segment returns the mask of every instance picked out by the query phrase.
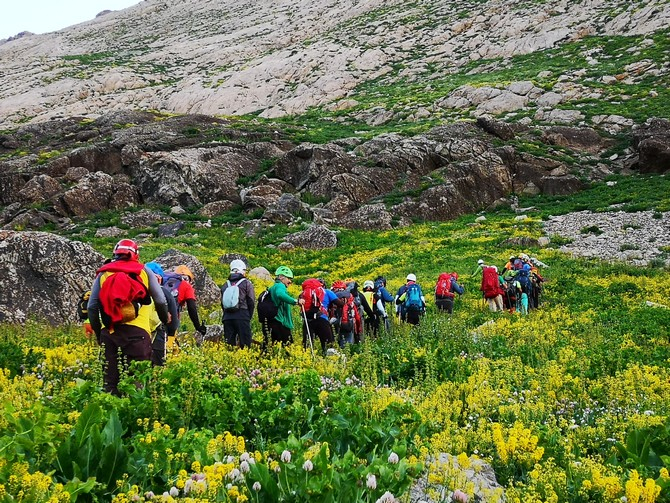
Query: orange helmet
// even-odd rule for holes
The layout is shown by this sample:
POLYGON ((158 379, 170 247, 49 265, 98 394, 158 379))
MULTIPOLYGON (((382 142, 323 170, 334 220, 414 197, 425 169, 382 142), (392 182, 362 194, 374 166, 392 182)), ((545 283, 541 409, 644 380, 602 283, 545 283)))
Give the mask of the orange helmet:
POLYGON ((185 265, 180 265, 175 268, 174 272, 182 276, 187 276, 189 277, 191 282, 195 281, 194 280, 194 275, 190 269, 185 265))
POLYGON ((130 260, 136 261, 139 260, 139 253, 138 246, 136 242, 130 239, 122 239, 115 245, 113 253, 116 256, 128 256, 130 260))
POLYGON ((345 282, 341 280, 337 280, 333 282, 331 288, 333 290, 337 290, 341 289, 342 290, 346 289, 347 286, 345 282))

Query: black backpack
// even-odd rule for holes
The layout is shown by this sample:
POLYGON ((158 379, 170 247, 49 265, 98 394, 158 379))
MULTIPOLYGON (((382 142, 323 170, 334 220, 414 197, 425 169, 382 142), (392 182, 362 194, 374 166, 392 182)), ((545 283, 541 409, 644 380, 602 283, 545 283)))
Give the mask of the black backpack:
POLYGON ((261 323, 274 320, 278 313, 278 308, 272 300, 270 293, 268 288, 259 295, 257 302, 257 308, 258 318, 261 323))
POLYGON ((80 321, 84 321, 88 319, 88 312, 87 305, 91 294, 91 290, 88 290, 82 294, 79 299, 77 305, 77 313, 80 321))

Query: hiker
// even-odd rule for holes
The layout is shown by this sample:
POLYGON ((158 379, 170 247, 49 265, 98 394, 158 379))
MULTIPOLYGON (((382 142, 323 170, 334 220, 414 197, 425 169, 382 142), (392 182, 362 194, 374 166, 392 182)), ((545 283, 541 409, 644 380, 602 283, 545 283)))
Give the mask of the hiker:
POLYGON ((383 320, 386 331, 390 331, 391 325, 388 315, 388 309, 386 308, 386 304, 394 304, 395 300, 394 296, 387 290, 387 282, 385 276, 378 276, 374 282, 374 290, 381 300, 384 314, 383 320))
POLYGON ((357 344, 364 341, 365 321, 364 323, 365 317, 372 318, 373 314, 371 307, 366 298, 359 290, 359 285, 354 279, 345 279, 346 288, 351 294, 359 315, 357 319, 358 321, 354 333, 354 342, 357 344))
POLYGON ((221 288, 224 332, 226 343, 232 346, 239 346, 240 348, 251 347, 252 342, 251 319, 253 315, 255 304, 255 293, 253 284, 246 278, 247 266, 243 260, 236 259, 230 262, 230 274, 227 281, 221 288))
POLYGON ((119 364, 125 368, 129 361, 150 360, 152 355, 150 318, 154 308, 161 322, 165 324, 169 323, 167 300, 154 274, 139 261, 138 245, 131 239, 122 239, 115 245, 112 261, 99 268, 91 289, 91 293, 87 307, 91 326, 99 343, 103 346, 105 358, 104 373, 104 390, 119 396, 118 384, 120 380, 119 364), (119 352, 122 358, 119 363, 119 352), (153 299, 154 307, 150 305, 153 299))
POLYGON ((167 301, 169 322, 166 324, 160 322, 155 307, 152 315, 152 363, 157 366, 164 366, 167 354, 167 347, 170 337, 174 337, 179 326, 179 315, 176 300, 172 295, 169 289, 162 285, 164 271, 158 262, 153 261, 147 263, 146 267, 150 269, 154 274, 162 289, 167 301))
POLYGON ((194 287, 194 275, 190 269, 185 265, 180 265, 175 268, 173 272, 168 272, 164 274, 164 284, 171 292, 176 299, 180 318, 184 307, 186 307, 190 319, 196 331, 196 343, 201 345, 206 333, 206 327, 204 323, 200 321, 198 313, 196 295, 194 287))
POLYGON ((306 348, 311 344, 307 338, 309 335, 313 341, 318 337, 320 342, 324 354, 328 344, 332 344, 334 341, 333 329, 330 323, 329 310, 332 306, 343 304, 332 290, 326 288, 324 280, 320 278, 316 279, 311 278, 302 282, 302 291, 299 297, 304 300, 303 311, 303 347, 306 348))
POLYGON ((507 263, 505 264, 504 269, 505 271, 509 271, 514 269, 514 263, 517 257, 515 255, 511 255, 507 263))
POLYGON ((446 311, 451 315, 453 312, 454 300, 455 294, 462 295, 464 292, 464 288, 457 283, 458 275, 456 272, 448 273, 444 272, 439 275, 435 290, 435 301, 438 311, 446 311))
POLYGON ((420 316, 424 314, 426 305, 424 296, 420 286, 416 281, 416 275, 411 273, 406 276, 406 284, 400 287, 396 296, 396 304, 399 308, 399 312, 401 321, 409 323, 413 325, 418 325, 420 320, 420 316))
POLYGON ((88 291, 83 292, 79 298, 77 305, 77 311, 79 320, 82 324, 86 338, 89 339, 95 334, 92 328, 89 320, 88 311, 88 302, 91 294, 91 290, 86 290, 88 291))
POLYGON ((294 326, 290 307, 294 305, 304 306, 304 298, 296 299, 290 296, 287 291, 287 287, 292 283, 294 275, 291 269, 286 266, 279 266, 275 272, 275 282, 269 289, 272 301, 277 308, 277 314, 274 319, 269 322, 271 338, 272 342, 280 342, 284 345, 293 343, 292 330, 294 326))
POLYGON ((341 280, 335 280, 331 287, 337 298, 344 300, 338 305, 337 303, 330 311, 331 319, 334 329, 338 336, 337 340, 340 348, 344 348, 348 344, 354 344, 356 328, 361 323, 360 316, 357 306, 355 305, 353 295, 347 289, 347 284, 341 280))
POLYGON ((516 280, 519 285, 521 294, 519 306, 521 314, 528 314, 530 308, 535 307, 530 304, 533 288, 532 281, 530 277, 530 270, 531 268, 529 264, 524 264, 521 270, 517 271, 516 280))
POLYGON ((498 274, 498 270, 496 266, 484 266, 482 273, 482 281, 480 289, 483 293, 484 299, 487 301, 490 311, 495 312, 504 310, 503 297, 502 298, 503 292, 501 285, 501 279, 498 274))
POLYGON ((486 267, 485 263, 483 259, 479 259, 477 263, 478 264, 476 269, 471 275, 471 277, 475 277, 478 276, 483 273, 483 269, 486 267))
POLYGON ((365 322, 364 327, 368 334, 374 337, 378 336, 379 327, 382 321, 383 320, 387 320, 387 313, 383 302, 380 293, 375 291, 374 286, 374 282, 371 280, 366 280, 363 285, 363 290, 362 294, 370 308, 371 312, 365 322))

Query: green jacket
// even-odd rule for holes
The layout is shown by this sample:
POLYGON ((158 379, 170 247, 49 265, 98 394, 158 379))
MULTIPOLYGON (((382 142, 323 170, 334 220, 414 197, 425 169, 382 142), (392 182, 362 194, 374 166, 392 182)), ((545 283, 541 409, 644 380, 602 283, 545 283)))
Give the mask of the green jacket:
POLYGON ((286 286, 278 279, 276 279, 274 284, 269 289, 272 301, 278 307, 278 313, 275 318, 279 322, 285 327, 292 330, 294 326, 291 310, 291 306, 295 305, 299 302, 288 294, 286 286))

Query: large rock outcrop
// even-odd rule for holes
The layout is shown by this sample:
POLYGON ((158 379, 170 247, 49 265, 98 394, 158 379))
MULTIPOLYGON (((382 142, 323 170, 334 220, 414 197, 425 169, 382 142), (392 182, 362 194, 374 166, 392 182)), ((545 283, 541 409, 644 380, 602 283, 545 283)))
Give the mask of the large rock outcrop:
POLYGON ((31 318, 43 320, 55 325, 70 322, 75 322, 77 318, 76 306, 79 296, 90 287, 95 277, 96 270, 103 264, 104 256, 94 250, 90 245, 43 232, 28 232, 0 231, 0 282, 3 286, 0 290, 0 321, 22 323, 31 318))

